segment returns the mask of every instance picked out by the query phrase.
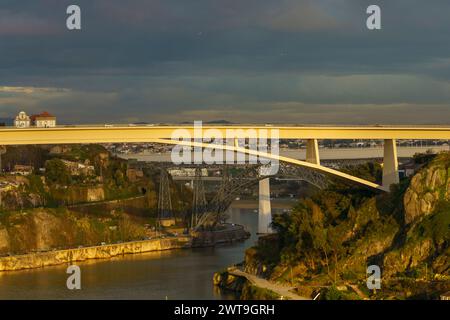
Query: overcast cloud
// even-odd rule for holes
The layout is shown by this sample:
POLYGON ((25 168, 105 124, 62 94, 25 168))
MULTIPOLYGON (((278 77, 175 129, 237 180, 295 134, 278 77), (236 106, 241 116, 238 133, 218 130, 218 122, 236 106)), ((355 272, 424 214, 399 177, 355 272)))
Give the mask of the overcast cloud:
POLYGON ((399 0, 381 1, 351 0, 116 0, 0 0, 0 117, 11 117, 21 109, 30 113, 46 110, 53 113, 64 123, 149 122, 176 122, 223 119, 236 122, 355 123, 397 123, 450 124, 450 0, 399 0), (82 10, 82 31, 68 31, 65 26, 66 9, 69 4, 78 4, 82 10), (366 30, 366 9, 369 4, 379 4, 382 10, 382 31, 366 30))

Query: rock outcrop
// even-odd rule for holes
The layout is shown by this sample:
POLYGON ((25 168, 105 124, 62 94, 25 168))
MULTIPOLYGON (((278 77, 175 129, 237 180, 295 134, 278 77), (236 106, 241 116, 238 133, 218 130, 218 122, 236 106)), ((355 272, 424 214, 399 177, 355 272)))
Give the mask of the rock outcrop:
POLYGON ((405 223, 409 224, 419 220, 425 216, 433 212, 434 209, 439 200, 450 200, 450 179, 448 166, 444 161, 444 163, 436 161, 422 170, 413 177, 409 186, 405 193, 403 202, 405 211, 405 223))
POLYGON ((0 252, 5 251, 7 251, 9 248, 9 236, 7 231, 6 228, 0 226, 0 252))
POLYGON ((147 236, 144 226, 124 213, 106 213, 100 217, 85 214, 81 214, 65 209, 32 209, 22 212, 11 213, 1 218, 0 231, 0 255, 15 254, 21 254, 44 251, 61 248, 71 248, 79 246, 92 246, 104 242, 127 241, 141 239, 147 236))
POLYGON ((415 286, 414 293, 427 295, 441 285, 449 289, 450 269, 450 153, 442 153, 431 159, 409 180, 404 180, 388 194, 373 194, 350 187, 338 185, 319 192, 311 198, 301 199, 291 213, 274 217, 274 228, 277 232, 276 236, 261 237, 256 246, 246 250, 244 266, 246 272, 283 282, 287 279, 293 279, 306 285, 328 285, 333 282, 346 282, 361 283, 367 279, 367 266, 375 264, 381 268, 386 285, 391 284, 392 293, 410 289, 412 284, 419 280, 424 282, 422 288, 415 286))

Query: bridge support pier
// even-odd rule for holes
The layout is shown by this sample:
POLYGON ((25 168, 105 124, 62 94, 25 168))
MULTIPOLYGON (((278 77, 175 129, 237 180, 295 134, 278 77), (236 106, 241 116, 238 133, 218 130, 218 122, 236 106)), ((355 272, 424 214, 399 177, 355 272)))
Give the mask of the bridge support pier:
POLYGON ((306 162, 312 163, 315 164, 320 165, 319 148, 317 139, 309 139, 307 140, 306 153, 306 162))
POLYGON ((259 181, 259 200, 258 223, 258 234, 263 234, 272 233, 272 230, 270 226, 272 222, 271 202, 270 197, 270 178, 266 178, 259 181))
POLYGON ((385 139, 384 142, 383 172, 382 183, 383 188, 387 191, 389 191, 391 185, 399 183, 399 178, 398 163, 397 154, 396 139, 385 139))

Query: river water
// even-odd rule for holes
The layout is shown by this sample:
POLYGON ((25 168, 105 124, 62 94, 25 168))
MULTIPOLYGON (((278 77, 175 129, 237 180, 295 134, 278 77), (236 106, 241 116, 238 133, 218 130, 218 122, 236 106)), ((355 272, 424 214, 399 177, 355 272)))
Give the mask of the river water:
POLYGON ((69 290, 66 286, 67 276, 66 271, 67 265, 56 266, 39 269, 0 273, 0 299, 171 299, 235 299, 234 295, 230 293, 223 293, 212 285, 213 273, 243 260, 245 249, 253 245, 257 238, 256 234, 258 214, 252 209, 244 209, 231 207, 228 212, 230 217, 229 221, 235 223, 244 225, 251 233, 251 238, 245 241, 213 248, 203 248, 176 250, 122 256, 111 259, 81 262, 76 263, 81 269, 81 290, 69 290))

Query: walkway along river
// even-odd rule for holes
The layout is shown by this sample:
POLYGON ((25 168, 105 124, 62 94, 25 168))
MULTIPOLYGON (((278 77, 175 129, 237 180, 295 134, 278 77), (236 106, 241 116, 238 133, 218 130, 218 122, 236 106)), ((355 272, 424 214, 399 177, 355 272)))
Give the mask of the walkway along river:
POLYGON ((257 222, 256 203, 254 209, 238 209, 232 206, 229 210, 230 222, 244 225, 251 233, 251 237, 246 241, 215 247, 172 250, 121 256, 105 260, 90 260, 76 263, 81 269, 81 290, 68 290, 66 286, 67 276, 66 271, 67 265, 61 265, 37 269, 9 272, 0 272, 0 299, 235 299, 234 295, 230 293, 223 293, 213 286, 212 278, 214 273, 243 260, 245 249, 253 245, 256 239, 257 222))

